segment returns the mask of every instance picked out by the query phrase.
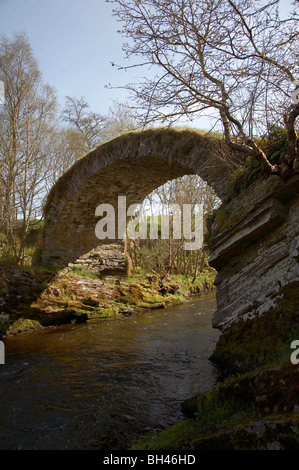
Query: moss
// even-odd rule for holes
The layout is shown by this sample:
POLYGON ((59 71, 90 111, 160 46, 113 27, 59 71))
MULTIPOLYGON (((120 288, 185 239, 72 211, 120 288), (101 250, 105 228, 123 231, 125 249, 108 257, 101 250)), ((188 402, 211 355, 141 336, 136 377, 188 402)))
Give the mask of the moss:
POLYGON ((241 206, 238 211, 234 211, 232 207, 221 207, 215 210, 215 222, 212 233, 211 232, 209 241, 212 248, 213 243, 213 239, 217 233, 221 230, 223 230, 228 227, 231 227, 239 223, 242 218, 245 211, 245 207, 241 206))
POLYGON ((246 160, 245 165, 238 168, 233 172, 231 176, 231 180, 228 187, 228 193, 227 200, 233 199, 245 191, 257 178, 262 176, 262 172, 260 164, 254 159, 249 156, 246 160))
POLYGON ((25 267, 19 267, 19 269, 21 269, 31 274, 34 278, 38 279, 41 275, 46 274, 50 276, 54 276, 61 271, 58 267, 52 264, 49 264, 45 265, 37 265, 25 267))
POLYGON ((6 335, 13 335, 30 331, 37 330, 42 328, 42 326, 38 321, 31 319, 23 318, 19 318, 10 325, 6 331, 6 335))
POLYGON ((172 449, 212 450, 210 449, 226 450, 271 448, 272 443, 278 442, 283 448, 299 447, 298 438, 295 431, 298 419, 299 373, 299 369, 288 361, 271 366, 265 367, 256 372, 252 372, 236 378, 230 378, 203 394, 189 401, 189 407, 185 406, 184 411, 188 408, 194 415, 196 419, 188 419, 160 433, 150 433, 132 446, 132 450, 165 450, 172 449))
POLYGON ((115 300, 118 302, 129 305, 144 308, 160 308, 166 306, 182 303, 185 299, 180 290, 179 286, 175 285, 175 281, 161 281, 162 278, 155 276, 149 276, 145 279, 142 275, 138 276, 136 276, 127 279, 127 282, 124 282, 117 286, 115 286, 115 300))
MULTIPOLYGON (((263 178, 264 176, 259 163, 255 158, 248 157, 243 165, 237 168, 232 174, 230 183, 228 189, 228 193, 227 200, 229 200, 236 197, 242 193, 255 181, 259 178, 263 178)), ((288 138, 286 129, 276 126, 271 127, 267 135, 267 136, 261 139, 256 139, 257 143, 265 153, 270 162, 277 165, 281 164, 288 151, 288 138)), ((299 157, 299 150, 298 148, 297 161, 299 157)))
POLYGON ((76 265, 72 267, 71 273, 75 274, 92 279, 99 279, 99 275, 92 273, 87 270, 81 265, 76 265))
POLYGON ((111 307, 101 308, 96 310, 92 312, 88 312, 87 315, 87 319, 90 320, 95 320, 103 318, 113 318, 121 316, 120 309, 119 309, 114 306, 115 307, 111 307))
POLYGON ((290 343, 299 337, 299 324, 298 320, 299 304, 299 281, 295 281, 282 288, 276 293, 277 304, 275 308, 272 308, 267 312, 253 319, 240 320, 225 331, 222 334, 210 359, 224 369, 230 373, 238 372, 245 372, 278 360, 283 360, 290 355, 290 343))
POLYGON ((228 217, 228 209, 222 207, 215 210, 215 219, 218 226, 222 226, 227 219, 228 217))
POLYGON ((46 266, 40 266, 25 269, 18 267, 5 268, 5 276, 0 277, 0 288, 6 300, 2 310, 10 315, 10 322, 0 323, 0 337, 11 333, 10 326, 21 319, 26 319, 38 322, 42 326, 53 326, 73 322, 77 323, 102 318, 112 318, 122 315, 127 315, 144 310, 166 307, 184 302, 192 290, 197 293, 213 285, 208 274, 201 274, 194 284, 191 279, 183 278, 177 279, 174 275, 166 279, 158 275, 149 275, 141 273, 119 280, 102 281, 85 270, 53 270, 46 266), (12 288, 13 295, 8 294, 12 288))
POLYGON ((12 323, 12 321, 7 321, 9 322, 4 322, 0 323, 0 339, 4 336, 5 336, 7 331, 8 331, 9 328, 12 323))

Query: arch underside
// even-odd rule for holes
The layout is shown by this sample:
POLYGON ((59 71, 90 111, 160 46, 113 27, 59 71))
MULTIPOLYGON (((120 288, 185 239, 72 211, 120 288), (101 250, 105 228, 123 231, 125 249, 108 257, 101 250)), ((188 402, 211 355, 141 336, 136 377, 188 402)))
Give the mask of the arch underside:
POLYGON ((209 184, 221 199, 225 194, 231 167, 223 161, 221 154, 227 150, 223 141, 210 136, 205 136, 195 131, 164 129, 130 133, 100 146, 80 160, 59 179, 49 194, 44 212, 45 218, 45 227, 43 235, 42 262, 64 265, 74 261, 101 244, 107 244, 107 240, 100 241, 95 234, 95 227, 99 218, 95 216, 96 207, 100 204, 108 203, 114 206, 117 220, 118 196, 126 196, 126 205, 141 203, 150 192, 170 180, 188 174, 197 174, 209 184))

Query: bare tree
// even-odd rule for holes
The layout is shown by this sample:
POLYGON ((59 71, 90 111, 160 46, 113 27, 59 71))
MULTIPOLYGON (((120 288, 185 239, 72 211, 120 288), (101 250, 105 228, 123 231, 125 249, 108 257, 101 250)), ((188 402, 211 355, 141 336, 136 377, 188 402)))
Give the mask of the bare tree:
POLYGON ((82 152, 80 152, 80 148, 81 139, 76 130, 63 127, 59 121, 55 126, 49 127, 48 132, 44 139, 45 144, 47 148, 47 152, 45 153, 46 161, 47 174, 44 180, 44 196, 46 197, 60 176, 64 173, 75 163, 77 159, 83 157, 82 152))
POLYGON ((113 106, 109 108, 108 114, 104 116, 105 126, 103 132, 103 137, 104 141, 107 141, 118 136, 119 135, 130 131, 135 130, 141 127, 140 119, 136 116, 136 112, 133 116, 132 110, 128 103, 123 103, 115 102, 113 106))
POLYGON ((100 144, 116 137, 121 134, 138 128, 138 121, 135 115, 134 117, 130 108, 126 103, 114 103, 114 106, 110 108, 107 115, 102 115, 91 110, 90 106, 82 96, 80 99, 66 97, 66 103, 62 113, 62 119, 67 125, 69 141, 71 147, 76 147, 76 159, 80 158, 100 144))
MULTIPOLYGON (((191 205, 192 213, 198 204, 202 204, 204 219, 215 209, 220 202, 212 188, 197 175, 185 175, 185 176, 169 181, 155 190, 147 196, 141 205, 138 210, 138 215, 143 217, 150 215, 157 225, 158 232, 160 232, 158 239, 142 238, 132 239, 128 238, 127 243, 128 251, 134 267, 138 267, 146 271, 153 269, 165 275, 170 272, 174 272, 178 274, 192 275, 194 280, 196 279, 198 272, 202 271, 205 265, 207 254, 206 245, 199 249, 185 251, 185 238, 179 239, 174 235, 173 226, 174 214, 173 209, 179 206, 183 211, 183 204, 191 205), (162 216, 166 216, 168 221, 169 227, 167 238, 162 237, 162 216)), ((195 231, 194 219, 191 219, 191 231, 195 231)), ((147 229, 150 235, 151 230, 149 225, 147 229)), ((184 233, 183 226, 181 226, 181 233, 184 233)))
POLYGON ((146 122, 158 120, 173 123, 183 116, 191 118, 212 109, 218 113, 218 118, 222 124, 226 142, 233 148, 257 159, 265 172, 288 175, 293 171, 297 147, 298 136, 295 127, 295 121, 299 113, 299 104, 292 103, 290 98, 294 81, 299 70, 298 39, 298 15, 296 11, 286 19, 281 19, 279 11, 279 0, 273 0, 267 3, 256 0, 144 0, 107 0, 117 6, 113 11, 117 20, 124 25, 120 32, 129 39, 123 45, 127 58, 141 57, 141 62, 127 67, 143 66, 148 68, 147 75, 141 82, 128 84, 126 88, 133 94, 138 109, 143 109, 146 122), (288 154, 281 166, 272 164, 253 136, 267 132, 267 126, 280 123, 287 127, 289 142, 288 154))
POLYGON ((49 124, 53 122, 56 110, 56 96, 54 90, 42 82, 37 63, 33 56, 29 42, 25 34, 15 34, 11 40, 3 36, 0 42, 0 77, 5 85, 5 102, 0 114, 0 176, 2 192, 2 215, 1 226, 15 259, 21 263, 25 262, 25 241, 32 218, 36 217, 41 208, 41 196, 44 191, 44 182, 47 175, 47 157, 49 140, 45 139, 48 134, 49 124))
POLYGON ((82 157, 88 152, 93 149, 102 142, 101 134, 104 127, 104 120, 103 116, 92 111, 89 105, 82 96, 80 99, 67 96, 65 106, 62 112, 62 118, 75 132, 72 137, 77 140, 77 145, 82 157))

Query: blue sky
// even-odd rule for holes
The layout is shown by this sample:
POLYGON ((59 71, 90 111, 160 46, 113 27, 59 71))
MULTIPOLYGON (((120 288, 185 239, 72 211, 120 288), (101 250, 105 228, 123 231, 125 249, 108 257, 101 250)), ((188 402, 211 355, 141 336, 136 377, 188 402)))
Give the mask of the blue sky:
POLYGON ((66 95, 79 97, 84 96, 94 111, 104 114, 108 111, 114 100, 126 101, 128 97, 122 90, 108 90, 104 85, 110 82, 114 85, 124 85, 128 80, 129 73, 117 71, 116 67, 112 67, 110 61, 118 63, 122 61, 123 57, 122 44, 124 39, 117 32, 120 26, 112 15, 112 5, 100 0, 0 0, 0 33, 9 36, 14 32, 25 31, 29 38, 34 54, 38 61, 44 80, 56 89, 62 104, 66 95))
MULTIPOLYGON (((101 0, 0 0, 0 33, 9 36, 14 32, 25 31, 29 38, 34 54, 38 61, 45 82, 56 88, 61 103, 63 104, 65 95, 79 97, 84 96, 95 112, 106 114, 113 104, 113 100, 123 102, 128 101, 128 96, 124 90, 110 90, 104 87, 109 81, 113 86, 124 85, 140 75, 146 74, 145 70, 132 69, 128 72, 118 71, 116 67, 112 67, 110 62, 120 63, 124 64, 122 46, 124 39, 117 31, 120 26, 112 15, 113 5, 101 0)), ((281 5, 284 10, 289 6, 292 0, 281 0, 281 5)))

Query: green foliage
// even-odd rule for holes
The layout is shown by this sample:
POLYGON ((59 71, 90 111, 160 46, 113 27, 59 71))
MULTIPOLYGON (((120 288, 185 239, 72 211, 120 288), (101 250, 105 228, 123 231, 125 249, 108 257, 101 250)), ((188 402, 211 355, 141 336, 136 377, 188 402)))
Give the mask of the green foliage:
POLYGON ((74 265, 71 270, 72 273, 75 274, 85 277, 93 279, 99 279, 99 277, 97 274, 89 272, 89 271, 84 268, 84 266, 80 265, 74 265))
POLYGON ((25 238, 25 243, 26 247, 34 247, 37 245, 38 241, 43 229, 44 225, 44 221, 38 221, 34 220, 30 222, 28 233, 27 231, 25 238))
POLYGON ((194 399, 194 403, 197 408, 197 413, 195 419, 188 419, 173 426, 160 433, 150 433, 136 443, 132 445, 131 450, 138 450, 179 449, 186 444, 192 447, 192 442, 196 440, 200 434, 208 429, 213 429, 217 426, 232 423, 250 418, 254 416, 255 410, 253 403, 254 393, 248 386, 249 382, 246 377, 245 380, 232 378, 227 380, 223 383, 219 384, 207 392, 194 399))
POLYGON ((16 249, 19 250, 22 244, 24 248, 24 265, 29 266, 31 265, 34 258, 36 260, 40 257, 41 251, 39 244, 39 240, 43 230, 44 225, 44 221, 34 219, 29 222, 29 227, 25 234, 22 221, 18 221, 15 223, 14 230, 7 234, 3 232, 0 233, 0 264, 10 264, 14 265, 18 264, 16 249))
POLYGON ((186 276, 183 274, 173 274, 169 275, 169 279, 179 285, 182 292, 186 294, 198 295, 212 290, 214 289, 214 284, 215 276, 216 272, 211 268, 205 268, 203 271, 199 272, 195 279, 191 276, 186 276))
POLYGON ((244 165, 235 170, 231 176, 231 180, 228 189, 228 199, 236 197, 243 192, 256 180, 258 176, 262 174, 261 168, 259 162, 252 158, 248 157, 244 165))
POLYGON ((6 335, 12 335, 20 333, 22 333, 35 330, 40 329, 42 328, 41 324, 37 321, 32 319, 21 318, 12 323, 6 331, 6 335))
POLYGON ((288 139, 287 130, 278 126, 274 126, 270 129, 266 138, 262 140, 260 144, 262 149, 264 150, 267 156, 273 164, 277 164, 281 163, 283 158, 286 156, 288 148, 288 139))
MULTIPOLYGON (((272 164, 281 164, 287 153, 288 147, 288 141, 287 130, 278 126, 273 126, 269 131, 266 137, 262 138, 256 139, 257 143, 265 153, 267 157, 272 164)), ((248 157, 244 165, 235 170, 231 176, 231 181, 228 190, 228 199, 236 197, 250 186, 262 173, 261 167, 258 161, 252 157, 248 157)), ((298 158, 299 156, 299 150, 298 152, 298 158)))
POLYGON ((218 225, 223 225, 226 220, 228 217, 228 213, 226 209, 222 207, 221 207, 215 210, 215 219, 218 225))

